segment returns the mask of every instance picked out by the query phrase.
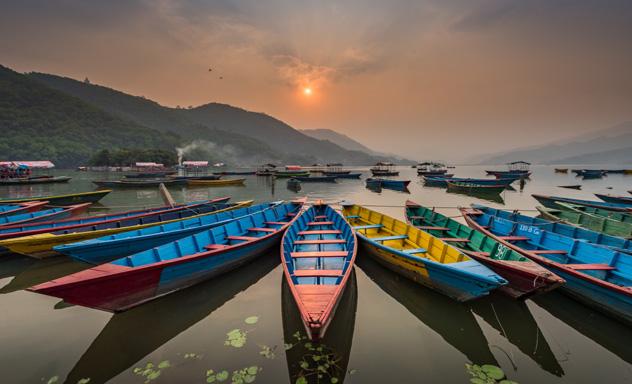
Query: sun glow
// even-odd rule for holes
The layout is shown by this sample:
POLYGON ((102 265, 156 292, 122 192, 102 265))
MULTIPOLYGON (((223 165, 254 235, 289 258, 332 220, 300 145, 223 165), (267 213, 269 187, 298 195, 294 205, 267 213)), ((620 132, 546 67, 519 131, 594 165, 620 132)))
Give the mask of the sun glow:
POLYGON ((310 87, 305 87, 303 90, 304 95, 309 96, 311 95, 313 91, 312 90, 310 87))

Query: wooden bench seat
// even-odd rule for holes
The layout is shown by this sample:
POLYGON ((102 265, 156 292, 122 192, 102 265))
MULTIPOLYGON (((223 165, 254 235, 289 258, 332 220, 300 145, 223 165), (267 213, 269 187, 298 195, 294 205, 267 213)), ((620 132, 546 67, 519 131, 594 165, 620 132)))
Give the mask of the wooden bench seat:
POLYGON ((296 252, 291 252, 290 255, 293 258, 307 258, 328 257, 345 257, 348 255, 348 251, 298 251, 296 252))
POLYGON ((318 269, 314 270, 294 270, 293 275, 296 277, 338 277, 342 276, 342 270, 327 270, 318 269))
POLYGON ((561 250, 530 250, 532 251, 528 251, 537 255, 544 254, 567 254, 567 251, 561 250))
POLYGON ((264 224, 269 225, 284 225, 288 223, 286 222, 269 221, 265 221, 267 222, 264 222, 264 224))
POLYGON ((418 248, 416 249, 406 249, 400 250, 403 252, 407 254, 425 253, 427 253, 427 249, 422 248, 418 248))
POLYGON ((254 227, 248 229, 249 231, 258 232, 263 232, 272 233, 277 231, 276 229, 268 228, 264 228, 254 227))
POLYGON ((530 239, 529 237, 521 236, 499 236, 500 239, 506 241, 510 242, 515 241, 525 241, 530 239))
POLYGON ((293 243, 298 245, 303 244, 342 244, 346 243, 346 240, 342 239, 324 239, 320 240, 316 239, 318 240, 297 240, 293 243))
POLYGON ((343 233, 339 230, 307 230, 305 231, 300 231, 299 230, 298 235, 312 235, 331 234, 339 234, 343 233))
POLYGON ((356 215, 349 215, 345 217, 348 219, 356 219, 360 218, 360 216, 356 215))
POLYGON ((617 268, 611 266, 607 264, 564 264, 565 266, 574 270, 613 270, 617 268))
POLYGON ((314 226, 327 225, 331 225, 335 224, 331 221, 313 221, 315 222, 310 222, 306 224, 309 226, 314 226))
POLYGON ((416 228, 423 230, 429 230, 444 231, 448 231, 451 229, 446 227, 430 226, 416 226, 416 228))
POLYGON ((316 220, 323 219, 327 219, 327 216, 325 215, 317 215, 319 216, 315 216, 314 219, 316 220))
POLYGON ((394 240, 408 239, 407 238, 409 237, 406 235, 394 235, 392 236, 377 237, 375 238, 368 238, 371 240, 379 242, 394 240))
POLYGON ((209 250, 217 250, 226 248, 230 247, 229 245, 221 244, 210 244, 205 246, 204 245, 204 249, 209 250))
POLYGON ((359 230, 374 229, 382 228, 384 226, 380 224, 372 224, 370 225, 353 226, 354 231, 355 230, 359 230))
POLYGON ((465 243, 470 242, 470 240, 466 238, 439 238, 439 240, 446 242, 461 242, 465 243))
POLYGON ((249 241, 258 239, 258 237, 244 236, 227 236, 226 239, 229 240, 236 240, 249 241))

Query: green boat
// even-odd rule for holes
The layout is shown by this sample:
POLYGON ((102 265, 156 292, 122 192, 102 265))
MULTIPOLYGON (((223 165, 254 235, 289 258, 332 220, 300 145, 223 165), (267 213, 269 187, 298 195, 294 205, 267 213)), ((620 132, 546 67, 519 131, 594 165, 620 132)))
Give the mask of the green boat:
POLYGON ((562 209, 556 209, 539 206, 536 207, 542 218, 553 221, 557 221, 581 227, 606 234, 626 238, 632 238, 632 222, 620 221, 616 219, 621 216, 621 220, 630 220, 625 218, 631 216, 624 213, 602 210, 602 209, 580 206, 558 202, 557 205, 562 209))
POLYGON ((274 174, 275 177, 280 178, 285 178, 304 177, 309 177, 310 175, 311 174, 307 171, 276 171, 274 174))
POLYGON ((43 196, 37 196, 21 198, 10 198, 0 199, 0 204, 12 204, 33 201, 47 201, 48 205, 57 206, 64 206, 83 203, 95 203, 111 192, 113 191, 107 188, 106 190, 102 190, 87 192, 73 193, 61 195, 43 196))

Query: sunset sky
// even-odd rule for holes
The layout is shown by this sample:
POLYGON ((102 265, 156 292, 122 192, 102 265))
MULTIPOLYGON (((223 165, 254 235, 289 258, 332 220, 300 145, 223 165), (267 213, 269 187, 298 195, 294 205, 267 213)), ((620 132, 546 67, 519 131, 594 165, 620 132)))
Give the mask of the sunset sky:
POLYGON ((185 106, 221 102, 272 115, 299 129, 328 128, 348 135, 373 148, 419 159, 464 159, 470 156, 550 141, 632 120, 632 0, 550 0, 322 1, 278 0, 254 1, 150 1, 22 0, 0 2, 0 63, 19 71, 37 71, 69 76, 143 96, 169 106, 185 106))

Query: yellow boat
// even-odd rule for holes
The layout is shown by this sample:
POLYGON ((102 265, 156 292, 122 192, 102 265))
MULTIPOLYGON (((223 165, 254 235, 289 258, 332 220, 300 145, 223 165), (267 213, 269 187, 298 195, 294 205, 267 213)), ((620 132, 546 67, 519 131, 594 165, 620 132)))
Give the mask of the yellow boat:
POLYGON ((203 214, 177 219, 130 226, 111 228, 82 232, 72 232, 63 234, 45 233, 8 239, 0 241, 0 248, 4 248, 11 252, 37 258, 43 258, 60 254, 52 249, 55 246, 82 241, 134 230, 175 222, 192 219, 244 207, 252 206, 253 200, 238 202, 230 207, 203 214))
POLYGON ((367 254, 386 267, 414 281, 460 301, 470 300, 487 294, 492 290, 506 284, 507 281, 483 265, 445 242, 459 240, 465 241, 468 239, 441 239, 411 225, 383 214, 358 205, 345 205, 342 212, 356 232, 360 242, 367 254))
POLYGON ((624 174, 632 174, 632 169, 626 169, 625 171, 624 169, 624 174))
POLYGON ((188 180, 188 185, 195 186, 222 186, 239 185, 243 185, 246 179, 244 177, 240 179, 230 179, 208 180, 196 180, 194 179, 188 180))

